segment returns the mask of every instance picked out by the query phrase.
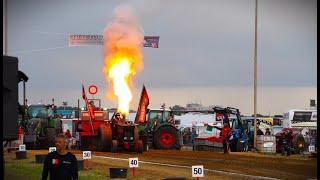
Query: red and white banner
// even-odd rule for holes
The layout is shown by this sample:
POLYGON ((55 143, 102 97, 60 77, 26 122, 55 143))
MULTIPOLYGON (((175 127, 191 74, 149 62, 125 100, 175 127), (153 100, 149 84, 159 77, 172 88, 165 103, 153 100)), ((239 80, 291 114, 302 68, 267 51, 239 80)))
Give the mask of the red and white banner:
MULTIPOLYGON (((78 46, 86 46, 103 45, 104 43, 103 35, 97 35, 71 34, 73 35, 69 35, 69 47, 78 46)), ((159 36, 144 36, 144 40, 143 45, 144 47, 157 48, 159 47, 159 36)))

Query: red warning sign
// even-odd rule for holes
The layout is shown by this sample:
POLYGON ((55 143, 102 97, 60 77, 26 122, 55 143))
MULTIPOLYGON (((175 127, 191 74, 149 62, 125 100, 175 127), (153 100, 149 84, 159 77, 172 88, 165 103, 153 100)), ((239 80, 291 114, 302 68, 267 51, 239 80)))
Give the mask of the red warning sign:
POLYGON ((96 94, 98 90, 97 86, 93 85, 90 85, 89 88, 89 93, 92 95, 96 94))

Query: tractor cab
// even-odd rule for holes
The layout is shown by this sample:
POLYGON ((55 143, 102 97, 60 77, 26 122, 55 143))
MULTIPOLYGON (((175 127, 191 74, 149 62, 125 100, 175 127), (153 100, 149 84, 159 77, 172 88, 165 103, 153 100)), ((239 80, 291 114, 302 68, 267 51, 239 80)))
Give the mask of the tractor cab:
POLYGON ((46 148, 52 146, 54 146, 54 137, 58 134, 62 132, 62 123, 59 119, 55 117, 54 112, 52 105, 38 104, 34 104, 36 105, 31 105, 27 108, 28 120, 26 121, 21 122, 21 124, 24 129, 25 134, 24 139, 25 144, 26 143, 27 147, 31 149, 36 148, 46 148))
POLYGON ((162 108, 160 109, 147 109, 146 120, 147 121, 143 124, 138 124, 140 138, 143 140, 144 148, 146 151, 148 148, 163 149, 180 149, 181 145, 180 143, 180 139, 181 139, 179 131, 175 126, 174 115, 172 111, 168 109, 162 108))
POLYGON ((36 104, 38 105, 30 105, 28 108, 28 115, 31 119, 34 118, 41 118, 45 119, 43 118, 53 117, 54 115, 52 108, 48 105, 40 104, 36 104))
POLYGON ((147 119, 147 123, 146 128, 151 130, 151 131, 155 129, 158 125, 163 124, 173 124, 174 122, 174 118, 173 114, 170 110, 166 109, 150 109, 148 110, 147 119))
POLYGON ((230 107, 222 108, 224 107, 214 107, 213 110, 215 111, 216 115, 216 116, 221 115, 221 119, 223 123, 229 123, 230 125, 231 131, 232 129, 231 133, 233 137, 231 142, 230 143, 230 147, 231 151, 235 152, 240 151, 240 139, 241 139, 244 132, 244 128, 245 128, 242 120, 241 119, 240 113, 239 109, 234 108, 230 107))

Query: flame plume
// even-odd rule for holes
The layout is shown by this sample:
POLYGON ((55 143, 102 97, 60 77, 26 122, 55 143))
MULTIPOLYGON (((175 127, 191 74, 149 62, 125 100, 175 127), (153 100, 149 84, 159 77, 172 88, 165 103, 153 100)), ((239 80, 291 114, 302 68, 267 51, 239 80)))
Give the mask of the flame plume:
POLYGON ((108 82, 109 86, 108 92, 113 94, 108 94, 108 97, 117 97, 118 107, 118 111, 126 115, 129 113, 129 109, 130 103, 132 99, 132 79, 135 74, 143 68, 142 55, 143 35, 143 31, 139 26, 131 8, 127 6, 128 7, 120 7, 116 9, 114 17, 112 21, 106 28, 104 32, 104 66, 103 70, 105 77, 108 82))

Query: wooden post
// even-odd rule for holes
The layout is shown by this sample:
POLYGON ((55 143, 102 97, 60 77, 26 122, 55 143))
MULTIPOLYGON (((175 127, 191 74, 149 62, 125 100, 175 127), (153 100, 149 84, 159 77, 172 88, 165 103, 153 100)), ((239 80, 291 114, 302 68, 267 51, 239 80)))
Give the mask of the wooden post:
POLYGON ((87 170, 92 169, 90 167, 90 163, 91 163, 89 159, 84 159, 84 169, 87 170))
POLYGON ((132 174, 134 178, 135 176, 135 168, 132 168, 132 174))

